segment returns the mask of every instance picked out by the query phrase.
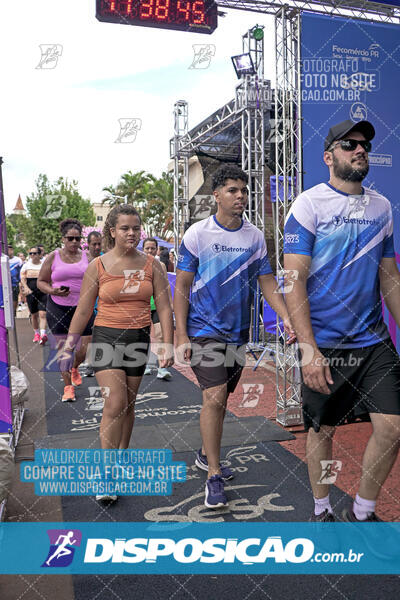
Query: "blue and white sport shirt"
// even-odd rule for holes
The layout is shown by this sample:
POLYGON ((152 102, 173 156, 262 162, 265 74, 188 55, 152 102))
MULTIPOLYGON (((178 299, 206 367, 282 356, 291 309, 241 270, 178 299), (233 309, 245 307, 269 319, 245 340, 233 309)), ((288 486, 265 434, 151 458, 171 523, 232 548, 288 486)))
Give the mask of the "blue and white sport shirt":
POLYGON ((207 337, 220 341, 240 345, 248 341, 250 322, 250 308, 259 275, 268 274, 272 272, 267 256, 267 251, 263 233, 253 225, 243 220, 239 229, 229 230, 220 225, 214 215, 191 226, 184 234, 180 248, 177 267, 181 270, 195 273, 188 315, 187 326, 188 335, 195 337, 207 337))
POLYGON ((313 332, 318 346, 332 348, 354 348, 372 345, 390 337, 383 321, 379 282, 379 265, 383 257, 394 257, 392 212, 390 202, 374 190, 365 188, 362 195, 349 195, 339 191, 324 182, 304 192, 294 201, 286 221, 284 254, 302 254, 312 257, 307 287, 313 332))

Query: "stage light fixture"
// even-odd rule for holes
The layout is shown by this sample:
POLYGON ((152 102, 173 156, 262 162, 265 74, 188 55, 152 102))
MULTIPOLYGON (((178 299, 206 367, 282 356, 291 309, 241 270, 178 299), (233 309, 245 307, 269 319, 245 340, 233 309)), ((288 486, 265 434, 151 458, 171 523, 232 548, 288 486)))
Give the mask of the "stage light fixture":
POLYGON ((252 30, 251 32, 251 36, 257 41, 261 41, 263 39, 264 35, 263 27, 261 26, 256 25, 252 30))
POLYGON ((250 53, 244 53, 244 54, 233 56, 231 57, 235 70, 236 74, 239 79, 244 75, 255 75, 256 73, 252 59, 250 53))

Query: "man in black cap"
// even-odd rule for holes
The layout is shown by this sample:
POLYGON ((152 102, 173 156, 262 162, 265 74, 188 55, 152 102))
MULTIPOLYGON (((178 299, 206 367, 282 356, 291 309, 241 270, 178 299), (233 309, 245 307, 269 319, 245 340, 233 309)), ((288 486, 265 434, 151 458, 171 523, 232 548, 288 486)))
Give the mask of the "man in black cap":
POLYGON ((338 463, 332 460, 332 440, 336 427, 358 417, 371 419, 373 430, 364 453, 360 485, 353 506, 343 510, 341 517, 348 521, 380 521, 374 512, 377 497, 397 457, 400 438, 400 360, 382 317, 381 294, 396 323, 400 327, 400 276, 396 263, 393 242, 393 222, 390 202, 375 190, 363 188, 361 183, 369 171, 368 156, 375 133, 374 127, 367 120, 356 123, 348 120, 331 127, 325 140, 323 159, 330 172, 329 182, 317 185, 299 195, 291 207, 285 226, 285 269, 297 271, 298 277, 286 299, 288 310, 301 348, 303 385, 302 390, 304 422, 308 431, 307 446, 308 469, 315 505, 312 520, 334 521, 335 517, 329 500, 329 485, 338 473, 338 463))

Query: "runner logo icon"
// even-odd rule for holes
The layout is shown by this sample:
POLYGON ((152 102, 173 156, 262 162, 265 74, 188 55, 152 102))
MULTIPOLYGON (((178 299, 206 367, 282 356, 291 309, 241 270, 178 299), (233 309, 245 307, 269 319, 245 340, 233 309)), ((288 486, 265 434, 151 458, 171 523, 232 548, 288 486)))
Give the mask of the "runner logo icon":
POLYGON ((331 484, 335 483, 338 475, 342 467, 342 461, 336 460, 320 460, 321 468, 321 474, 318 484, 331 484))
POLYGON ((75 548, 80 546, 82 538, 82 532, 79 530, 57 529, 50 530, 46 530, 50 541, 50 546, 47 557, 41 567, 66 567, 70 565, 74 557, 75 548))

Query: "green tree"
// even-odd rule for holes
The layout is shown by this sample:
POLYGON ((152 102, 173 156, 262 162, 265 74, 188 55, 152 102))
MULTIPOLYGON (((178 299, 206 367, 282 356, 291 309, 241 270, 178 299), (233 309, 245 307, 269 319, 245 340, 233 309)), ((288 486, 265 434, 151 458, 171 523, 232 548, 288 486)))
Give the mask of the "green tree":
POLYGON ((7 242, 15 247, 17 244, 17 236, 18 232, 11 218, 12 215, 7 215, 6 218, 7 242))
POLYGON ((135 173, 129 171, 121 176, 119 183, 115 186, 109 186, 102 188, 106 195, 102 203, 108 202, 111 207, 124 203, 126 198, 128 203, 134 205, 138 211, 142 219, 142 225, 147 235, 156 235, 162 237, 170 237, 173 233, 173 178, 171 174, 163 172, 161 178, 158 179, 151 174, 142 170, 135 173))
POLYGON ((147 195, 150 184, 156 179, 151 175, 142 170, 136 173, 129 171, 121 176, 120 182, 115 186, 108 186, 103 188, 107 195, 103 200, 103 203, 108 202, 111 207, 124 203, 126 198, 128 204, 134 205, 139 211, 143 208, 147 201, 147 195))
POLYGON ((59 230, 59 223, 64 219, 70 217, 77 218, 85 226, 95 226, 95 215, 90 200, 82 198, 78 190, 76 181, 70 182, 61 176, 56 182, 50 183, 46 175, 40 174, 36 182, 36 191, 27 197, 26 205, 29 216, 29 225, 24 233, 26 244, 31 246, 41 242, 45 247, 46 253, 60 245, 61 237, 59 230))
POLYGON ((146 233, 150 235, 156 235, 160 237, 170 237, 173 233, 173 201, 174 197, 173 182, 173 178, 171 174, 163 172, 161 178, 154 180, 147 193, 147 203, 145 213, 145 221, 147 225, 146 233))
POLYGON ((15 254, 22 252, 26 255, 27 247, 27 233, 32 230, 32 225, 29 219, 26 215, 16 214, 11 214, 6 216, 7 237, 8 243, 13 244, 15 254))

